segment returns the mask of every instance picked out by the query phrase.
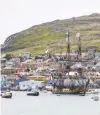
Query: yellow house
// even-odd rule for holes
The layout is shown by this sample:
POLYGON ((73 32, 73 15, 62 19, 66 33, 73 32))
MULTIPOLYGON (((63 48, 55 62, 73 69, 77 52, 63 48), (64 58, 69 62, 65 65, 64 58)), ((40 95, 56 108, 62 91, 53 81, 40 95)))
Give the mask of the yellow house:
POLYGON ((46 81, 46 76, 28 76, 28 79, 32 80, 41 81, 46 81))

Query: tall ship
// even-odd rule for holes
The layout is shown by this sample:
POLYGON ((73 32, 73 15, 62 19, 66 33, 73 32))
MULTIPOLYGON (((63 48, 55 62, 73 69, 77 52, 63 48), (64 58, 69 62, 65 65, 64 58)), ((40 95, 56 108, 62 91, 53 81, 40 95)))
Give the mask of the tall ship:
POLYGON ((76 61, 72 61, 70 55, 70 45, 69 32, 67 32, 66 35, 66 44, 67 48, 66 57, 65 59, 59 61, 60 67, 61 69, 60 70, 56 72, 57 76, 56 79, 56 83, 54 83, 52 93, 57 94, 77 94, 82 95, 84 96, 89 89, 90 78, 89 77, 84 75, 83 65, 81 64, 83 64, 81 56, 82 55, 81 52, 81 40, 80 33, 77 33, 76 36, 78 42, 77 46, 78 44, 78 48, 77 59, 76 61), (72 65, 76 65, 73 70, 72 65))

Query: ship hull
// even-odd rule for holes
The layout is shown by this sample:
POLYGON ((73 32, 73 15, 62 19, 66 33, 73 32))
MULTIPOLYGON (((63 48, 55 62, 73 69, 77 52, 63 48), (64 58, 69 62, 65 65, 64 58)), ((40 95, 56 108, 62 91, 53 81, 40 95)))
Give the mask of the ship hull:
POLYGON ((85 95, 85 94, 88 90, 90 88, 86 87, 88 88, 82 87, 75 87, 73 88, 54 88, 52 91, 53 94, 68 94, 81 95, 85 95))

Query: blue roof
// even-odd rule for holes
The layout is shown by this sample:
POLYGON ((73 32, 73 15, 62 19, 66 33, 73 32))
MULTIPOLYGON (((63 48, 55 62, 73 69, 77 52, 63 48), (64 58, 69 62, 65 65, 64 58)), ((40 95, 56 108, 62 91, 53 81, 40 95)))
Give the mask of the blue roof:
POLYGON ((28 79, 26 78, 21 78, 17 80, 14 80, 14 85, 19 85, 20 82, 24 81, 28 81, 28 79))
POLYGON ((52 84, 56 83, 56 80, 48 80, 47 79, 46 84, 52 84))

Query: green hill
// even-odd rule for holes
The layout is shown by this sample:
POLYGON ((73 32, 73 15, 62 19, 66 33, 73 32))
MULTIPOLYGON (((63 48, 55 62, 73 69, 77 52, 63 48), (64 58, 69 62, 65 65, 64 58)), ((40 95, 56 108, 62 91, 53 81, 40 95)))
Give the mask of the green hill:
POLYGON ((87 16, 75 17, 74 17, 70 19, 60 20, 56 20, 52 22, 49 22, 34 26, 28 29, 15 34, 10 36, 7 38, 2 46, 1 51, 3 52, 18 53, 25 52, 29 52, 35 54, 44 53, 44 51, 48 49, 51 52, 57 52, 66 51, 66 48, 65 35, 67 31, 67 29, 70 33, 71 45, 71 49, 76 49, 77 47, 77 42, 75 37, 77 32, 80 32, 82 41, 82 45, 83 51, 86 47, 91 46, 97 46, 97 50, 99 50, 100 52, 100 14, 95 13, 87 16))

